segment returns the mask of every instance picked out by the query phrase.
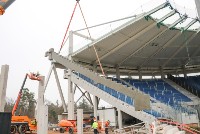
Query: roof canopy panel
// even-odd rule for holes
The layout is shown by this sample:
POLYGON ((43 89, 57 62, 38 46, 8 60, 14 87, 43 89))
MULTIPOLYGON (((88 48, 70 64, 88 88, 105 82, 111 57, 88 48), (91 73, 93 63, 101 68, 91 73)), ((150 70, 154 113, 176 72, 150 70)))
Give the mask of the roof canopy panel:
MULTIPOLYGON (((97 62, 97 58, 93 47, 95 47, 102 65, 106 68, 110 68, 105 72, 110 73, 115 73, 115 67, 118 66, 123 73, 137 72, 134 70, 141 69, 145 75, 145 73, 149 74, 153 72, 159 72, 162 67, 165 73, 175 72, 184 66, 190 71, 195 72, 190 68, 195 68, 196 72, 200 70, 200 63, 197 57, 200 57, 200 36, 198 30, 188 30, 192 25, 200 22, 190 18, 187 22, 185 20, 184 26, 179 24, 184 22, 184 18, 188 16, 182 16, 176 12, 173 12, 179 15, 179 19, 176 15, 169 14, 159 18, 160 19, 155 19, 150 16, 153 12, 154 16, 156 14, 153 11, 159 12, 156 8, 146 14, 142 14, 133 19, 89 44, 85 47, 76 52, 72 56, 73 60, 80 63, 88 64, 88 67, 91 67, 93 63, 97 62), (170 16, 173 21, 169 24, 170 16), (168 24, 163 23, 168 20, 168 24), (176 16, 176 19, 173 19, 173 16, 176 16)), ((171 9, 172 11, 175 9, 171 9)))

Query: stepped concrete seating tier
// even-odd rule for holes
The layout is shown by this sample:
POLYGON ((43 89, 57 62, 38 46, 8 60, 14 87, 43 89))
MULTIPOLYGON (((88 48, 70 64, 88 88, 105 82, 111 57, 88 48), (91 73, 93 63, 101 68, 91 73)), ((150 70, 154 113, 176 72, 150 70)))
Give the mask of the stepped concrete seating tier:
POLYGON ((192 101, 192 100, 183 94, 181 93, 170 85, 161 79, 154 80, 145 80, 127 79, 123 79, 127 82, 128 82, 135 87, 140 90, 144 92, 157 100, 161 101, 162 102, 166 103, 173 106, 175 104, 177 104, 181 102, 188 102, 192 101))
POLYGON ((171 75, 168 77, 170 79, 176 83, 189 91, 195 95, 199 97, 200 97, 200 76, 189 76, 185 78, 183 77, 175 77, 171 75))
MULTIPOLYGON (((123 93, 118 92, 113 89, 106 86, 102 84, 98 83, 96 83, 92 80, 84 75, 77 72, 73 72, 77 75, 89 83, 95 86, 109 94, 118 99, 119 99, 124 102, 130 105, 134 106, 134 102, 133 99, 128 96, 123 94, 123 93)), ((160 117, 164 117, 166 116, 152 109, 149 110, 142 110, 145 112, 151 115, 152 115, 157 118, 160 117)), ((108 76, 108 79, 115 81, 118 83, 120 83, 127 86, 126 84, 117 79, 109 78, 108 76)))
MULTIPOLYGON (((66 57, 62 56, 55 52, 54 53, 54 49, 50 49, 49 51, 45 53, 45 56, 49 58, 49 59, 52 63, 53 67, 64 69, 70 69, 69 72, 65 72, 64 78, 70 78, 72 82, 78 85, 82 88, 83 88, 90 93, 98 97, 112 105, 118 109, 142 121, 147 121, 145 122, 151 123, 155 118, 154 116, 143 111, 142 110, 146 109, 150 109, 150 96, 142 92, 137 90, 133 90, 133 88, 116 82, 111 80, 104 76, 103 77, 97 73, 92 71, 87 68, 85 68, 79 64, 70 60, 66 57)), ((157 112, 152 110, 153 113, 157 112)))
POLYGON ((100 83, 95 83, 94 81, 87 77, 82 74, 75 72, 77 73, 74 73, 83 79, 93 85, 94 85, 100 89, 106 92, 116 98, 120 99, 120 100, 125 102, 130 105, 133 105, 134 107, 134 103, 133 99, 126 95, 120 92, 115 91, 115 90, 108 87, 100 83))
MULTIPOLYGON (((144 80, 132 79, 125 78, 121 80, 123 80, 131 85, 136 88, 145 93, 150 95, 153 98, 169 106, 178 111, 189 114, 193 114, 196 113, 192 110, 186 107, 181 106, 181 103, 184 102, 191 102, 192 100, 177 90, 169 84, 164 81, 165 80, 159 79, 148 79, 144 80)), ((151 110, 142 110, 156 117, 165 117, 165 115, 158 113, 160 112, 155 112, 151 110)), ((109 78, 119 83, 129 86, 130 85, 128 85, 122 81, 116 78, 109 78)), ((151 102, 153 101, 152 99, 151 102)))
POLYGON ((59 53, 54 52, 54 50, 52 47, 50 50, 45 53, 45 56, 49 58, 57 68, 68 69, 68 68, 72 70, 72 72, 78 72, 81 74, 82 74, 96 83, 98 83, 106 86, 116 91, 124 94, 128 96, 133 99, 134 99, 134 104, 135 108, 137 111, 150 108, 150 96, 147 95, 141 92, 136 91, 131 88, 127 88, 127 87, 121 84, 119 84, 114 81, 110 80, 105 77, 101 77, 99 74, 92 71, 87 68, 85 68, 79 64, 68 59, 68 58, 58 54, 59 53))
POLYGON ((124 79, 124 80, 132 85, 143 92, 144 92, 157 100, 161 101, 162 102, 170 105, 173 106, 180 103, 181 102, 188 102, 192 101, 192 100, 177 90, 167 83, 161 79, 153 80, 146 80, 128 79, 124 79))
MULTIPOLYGON (((144 93, 144 90, 140 90, 142 91, 136 89, 131 86, 127 86, 127 82, 121 83, 118 80, 117 82, 107 78, 108 77, 102 77, 98 74, 88 69, 83 67, 79 64, 72 61, 67 58, 62 56, 57 53, 55 53, 53 49, 50 49, 46 54, 49 58, 49 60, 51 60, 55 67, 63 69, 69 68, 71 71, 70 73, 66 73, 66 78, 70 77, 73 82, 81 86, 86 90, 92 94, 97 96, 97 97, 101 98, 105 101, 108 102, 117 108, 126 113, 141 120, 142 121, 152 122, 155 118, 156 117, 166 117, 162 115, 167 113, 159 113, 160 111, 157 112, 157 108, 153 109, 150 106, 150 97, 148 94, 144 93), (148 109, 150 110, 145 110, 148 109)), ((159 87, 163 84, 156 84, 157 87, 159 87)), ((183 98, 184 100, 189 99, 187 98, 183 98)))

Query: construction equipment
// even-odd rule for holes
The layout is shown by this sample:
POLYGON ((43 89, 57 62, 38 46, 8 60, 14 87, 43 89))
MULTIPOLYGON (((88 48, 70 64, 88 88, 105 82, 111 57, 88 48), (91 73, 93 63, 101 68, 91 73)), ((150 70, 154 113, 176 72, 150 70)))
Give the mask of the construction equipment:
POLYGON ((77 132, 76 121, 77 120, 61 120, 58 124, 58 125, 60 129, 59 128, 60 133, 64 133, 66 131, 70 133, 68 134, 73 134, 73 132, 77 132))
POLYGON ((2 15, 6 12, 4 11, 16 0, 0 0, 0 15, 2 15))
POLYGON ((39 73, 35 74, 36 73, 29 73, 31 74, 26 74, 23 82, 22 85, 18 94, 18 96, 12 111, 11 128, 10 130, 11 134, 16 134, 14 133, 19 132, 20 134, 22 133, 26 133, 24 132, 29 131, 31 132, 36 130, 37 128, 37 124, 36 119, 32 119, 32 120, 27 116, 16 116, 15 113, 18 107, 22 94, 23 89, 27 79, 28 76, 30 78, 28 79, 40 81, 42 79, 39 77, 39 73))

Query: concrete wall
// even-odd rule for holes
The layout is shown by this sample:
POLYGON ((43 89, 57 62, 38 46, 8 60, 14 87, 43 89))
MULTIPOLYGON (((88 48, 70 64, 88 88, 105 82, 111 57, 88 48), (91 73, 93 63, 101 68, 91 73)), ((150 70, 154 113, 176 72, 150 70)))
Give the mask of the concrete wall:
POLYGON ((199 124, 199 122, 198 115, 193 114, 189 115, 184 113, 182 113, 182 120, 184 124, 195 124, 193 123, 199 124))
POLYGON ((99 116, 99 121, 101 121, 105 122, 107 120, 111 121, 110 122, 110 126, 116 126, 117 124, 116 115, 116 111, 113 107, 112 109, 107 109, 97 110, 97 116, 99 116))

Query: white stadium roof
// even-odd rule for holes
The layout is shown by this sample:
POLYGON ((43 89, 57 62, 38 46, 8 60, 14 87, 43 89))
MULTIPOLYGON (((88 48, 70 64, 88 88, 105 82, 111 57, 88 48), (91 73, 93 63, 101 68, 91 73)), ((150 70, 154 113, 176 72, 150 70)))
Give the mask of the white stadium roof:
MULTIPOLYGON (((78 51, 74 52, 72 56, 73 60, 85 66, 85 67, 92 68, 94 63, 98 63, 93 46, 94 45, 96 49, 102 65, 104 70, 107 74, 116 74, 116 67, 118 66, 121 74, 126 74, 133 75, 138 74, 139 69, 143 75, 157 75, 161 73, 161 69, 165 74, 170 73, 174 74, 177 73, 182 73, 185 68, 185 72, 191 73, 200 72, 200 43, 199 20, 196 18, 191 18, 186 15, 182 15, 167 2, 146 13, 137 16, 119 27, 96 40, 92 42, 78 51), (159 18, 155 18, 155 15, 159 15, 159 12, 164 12, 166 13, 159 18), (168 20, 173 21, 171 24, 167 24, 168 20)), ((98 67, 98 71, 100 72, 100 68, 98 67)))

